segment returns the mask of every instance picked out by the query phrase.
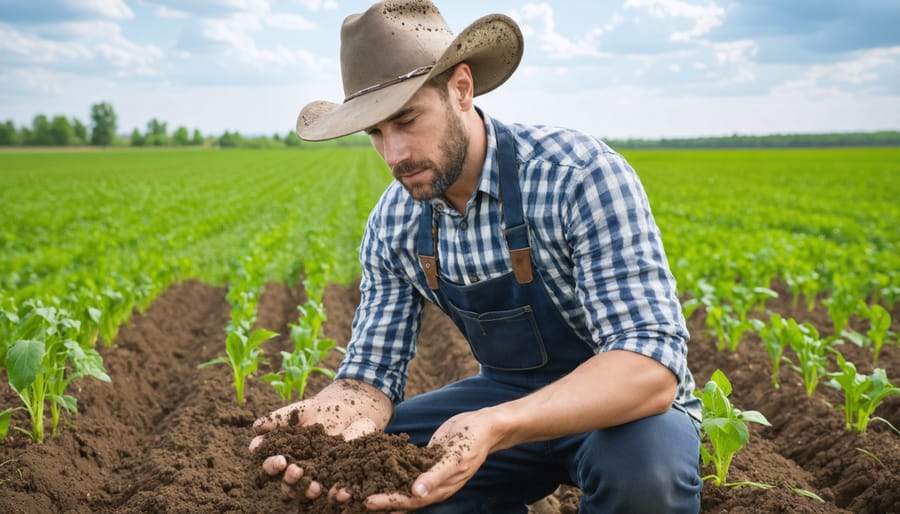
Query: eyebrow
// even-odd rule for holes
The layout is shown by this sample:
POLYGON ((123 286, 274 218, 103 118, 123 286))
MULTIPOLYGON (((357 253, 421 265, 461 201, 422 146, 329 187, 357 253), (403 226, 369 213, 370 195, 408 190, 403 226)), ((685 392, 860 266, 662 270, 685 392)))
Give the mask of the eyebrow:
MULTIPOLYGON (((407 107, 402 109, 380 123, 391 122, 406 116, 415 110, 413 107, 407 107)), ((377 128, 374 126, 365 129, 365 133, 369 134, 377 128)))

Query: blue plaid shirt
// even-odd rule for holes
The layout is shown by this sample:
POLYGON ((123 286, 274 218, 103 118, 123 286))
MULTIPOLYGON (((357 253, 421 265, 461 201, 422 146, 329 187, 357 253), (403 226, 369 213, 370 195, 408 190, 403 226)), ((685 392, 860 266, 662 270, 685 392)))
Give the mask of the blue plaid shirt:
MULTIPOLYGON (((699 401, 691 395, 695 384, 686 363, 688 333, 674 283, 645 192, 637 176, 623 157, 595 138, 568 129, 508 125, 515 139, 524 213, 531 230, 532 259, 543 273, 553 301, 574 331, 593 344, 597 353, 621 348, 651 357, 669 368, 679 380, 676 405, 700 420, 699 401)), ((402 399, 409 364, 415 353, 424 301, 437 302, 418 261, 415 238, 422 208, 433 208, 439 235, 440 274, 447 280, 466 284, 497 277, 511 271, 510 258, 505 243, 498 191, 497 141, 490 118, 482 112, 487 132, 487 151, 480 182, 462 215, 440 198, 427 203, 415 201, 396 180, 387 189, 371 213, 361 247, 361 301, 353 321, 351 339, 337 377, 359 379, 377 387, 397 403, 402 399)))

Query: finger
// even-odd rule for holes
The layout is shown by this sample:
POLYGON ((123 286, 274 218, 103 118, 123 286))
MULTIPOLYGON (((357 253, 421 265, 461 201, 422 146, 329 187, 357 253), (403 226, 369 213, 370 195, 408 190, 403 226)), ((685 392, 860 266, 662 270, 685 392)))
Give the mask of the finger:
POLYGON ((251 441, 249 446, 249 450, 251 454, 255 452, 255 451, 263 441, 264 440, 264 436, 260 435, 254 437, 251 441))
POLYGON ((391 494, 377 494, 369 496, 365 502, 366 509, 383 511, 387 510, 393 512, 402 512, 414 510, 428 504, 424 499, 405 496, 400 494, 393 493, 391 494))
POLYGON ((291 464, 285 469, 284 474, 283 481, 288 484, 292 486, 296 484, 303 476, 303 469, 295 464, 291 464))
POLYGON ((322 491, 322 487, 320 483, 315 481, 312 481, 307 489, 305 493, 306 498, 312 500, 316 499, 321 495, 322 491))
POLYGON ((338 488, 337 486, 333 486, 329 491, 328 496, 332 499, 342 503, 348 502, 352 497, 349 491, 345 488, 338 488))
POLYGON ((284 474, 282 478, 281 489, 284 496, 293 499, 297 499, 297 489, 296 485, 303 475, 303 470, 295 464, 290 464, 284 470, 284 474))
POLYGON ((357 420, 350 424, 342 433, 343 438, 347 441, 349 441, 370 433, 374 432, 378 429, 374 422, 369 418, 365 417, 357 420))
POLYGON ((270 476, 275 476, 284 471, 287 465, 286 458, 282 455, 277 455, 275 456, 271 456, 265 459, 262 465, 264 472, 270 476))
POLYGON ((259 435, 264 434, 278 427, 287 426, 291 424, 299 424, 300 418, 304 411, 303 407, 298 402, 281 408, 274 411, 269 414, 254 421, 253 426, 254 431, 259 435))

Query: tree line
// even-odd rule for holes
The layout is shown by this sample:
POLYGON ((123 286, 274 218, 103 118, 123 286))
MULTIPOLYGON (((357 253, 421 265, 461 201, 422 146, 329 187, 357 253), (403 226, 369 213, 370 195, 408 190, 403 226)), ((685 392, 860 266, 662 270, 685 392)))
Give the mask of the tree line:
POLYGON ((728 136, 683 138, 641 139, 607 139, 606 142, 615 148, 624 149, 702 149, 779 148, 839 147, 884 146, 900 146, 900 131, 878 131, 870 132, 804 134, 742 135, 735 134, 728 136))
POLYGON ((116 146, 148 147, 161 146, 243 148, 268 148, 301 146, 301 141, 291 130, 283 135, 245 137, 238 132, 226 131, 219 136, 209 135, 205 136, 197 129, 190 130, 184 126, 180 126, 170 133, 168 123, 155 118, 150 120, 143 132, 135 128, 128 136, 118 134, 118 118, 112 105, 106 101, 91 105, 90 119, 87 125, 77 118, 70 119, 65 116, 57 115, 50 118, 43 114, 36 115, 30 126, 17 127, 11 119, 0 124, 0 146, 83 146, 87 145, 103 147, 116 146))
MULTIPOLYGON (((117 134, 117 116, 112 105, 105 101, 91 106, 89 126, 79 120, 59 115, 49 118, 42 113, 35 116, 30 126, 16 127, 11 119, 0 124, 0 146, 130 146, 134 147, 181 146, 234 148, 269 148, 306 146, 293 131, 287 131, 285 135, 275 134, 271 136, 243 136, 237 131, 226 131, 219 136, 203 136, 197 128, 190 131, 186 126, 178 126, 170 135, 167 123, 154 118, 149 121, 144 132, 134 128, 129 137, 117 134)), ((612 147, 622 149, 681 149, 778 148, 868 146, 900 146, 900 132, 896 131, 811 134, 735 135, 713 137, 644 139, 605 139, 612 147)), ((337 140, 315 145, 368 146, 370 142, 365 134, 354 134, 337 140)))

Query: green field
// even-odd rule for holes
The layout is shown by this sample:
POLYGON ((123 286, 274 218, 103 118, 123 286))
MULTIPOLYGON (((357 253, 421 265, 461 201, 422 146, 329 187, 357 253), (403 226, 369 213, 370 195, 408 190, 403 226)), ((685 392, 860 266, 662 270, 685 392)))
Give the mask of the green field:
MULTIPOLYGON (((175 280, 194 277, 216 284, 227 284, 235 262, 254 250, 266 255, 268 279, 295 281, 312 234, 333 253, 336 281, 346 282, 356 274, 356 251, 366 213, 391 178, 375 153, 363 148, 304 150, 274 150, 136 150, 0 154, 0 296, 19 302, 29 298, 61 297, 83 288, 96 292, 110 289, 134 294, 143 305, 175 280)), ((900 281, 900 149, 827 149, 811 150, 634 151, 624 153, 643 179, 681 289, 697 294, 699 280, 766 286, 774 277, 824 292, 841 286, 870 297, 898 298, 900 281)))
MULTIPOLYGON (((69 381, 85 376, 109 381, 95 347, 98 340, 112 345, 120 327, 176 282, 192 278, 227 287, 231 314, 225 345, 228 354, 213 361, 232 366, 238 403, 242 403, 245 379, 257 373, 264 341, 276 334, 256 328, 258 299, 267 282, 280 281, 292 287, 302 281, 307 299, 290 334, 296 345, 294 354, 282 352, 282 374, 265 376, 286 400, 303 393, 307 374, 334 344, 320 334, 325 315, 321 300, 326 283, 349 283, 359 275, 358 250, 368 212, 391 178, 385 166, 370 148, 330 148, 297 150, 136 150, 0 153, 0 364, 32 417, 32 439, 42 441, 43 406, 47 401, 56 433, 62 408, 75 411, 75 398, 64 394, 69 381)), ((782 322, 773 318, 770 326, 749 316, 777 294, 773 286, 812 307, 821 301, 833 323, 825 340, 810 330, 797 336, 818 352, 842 336, 873 347, 875 362, 883 342, 892 340, 890 315, 900 292, 900 149, 833 149, 825 150, 633 151, 625 153, 645 185, 684 301, 685 316, 703 306, 707 331, 717 338, 719 349, 735 350, 748 330, 764 335, 782 322), (869 333, 845 333, 852 315, 872 320, 869 333)), ((7 431, 13 407, 0 411, 0 440, 7 431)), ((808 362, 818 363, 812 373, 824 371, 822 354, 808 362)))

